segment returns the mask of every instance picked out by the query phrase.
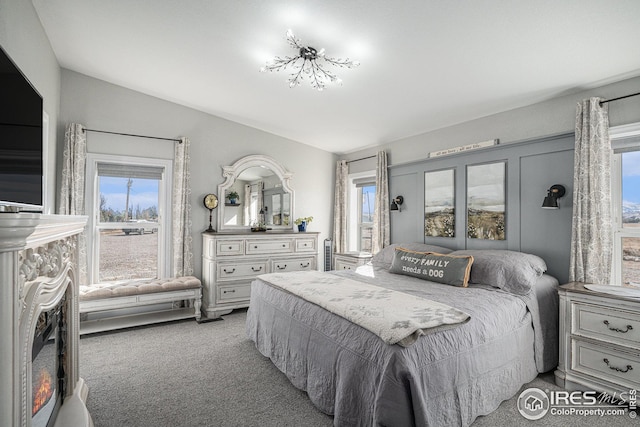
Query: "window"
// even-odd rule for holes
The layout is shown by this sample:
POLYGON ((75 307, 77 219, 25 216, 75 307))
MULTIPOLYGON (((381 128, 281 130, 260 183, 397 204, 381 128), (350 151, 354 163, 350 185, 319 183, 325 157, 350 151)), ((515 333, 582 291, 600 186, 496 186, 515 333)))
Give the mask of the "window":
POLYGON ((372 246, 373 222, 373 217, 375 205, 375 200, 376 186, 375 185, 364 185, 357 188, 357 195, 359 203, 358 221, 358 250, 361 251, 372 252, 372 246))
POLYGON ((640 285, 640 124, 635 125, 623 126, 611 129, 612 147, 614 151, 612 166, 613 219, 614 229, 614 258, 613 273, 614 283, 640 285))
POLYGON ((171 161, 159 159, 139 159, 102 155, 88 155, 87 178, 87 210, 89 217, 88 249, 90 261, 89 276, 92 284, 120 280, 150 279, 170 276, 169 239, 170 227, 168 202, 171 198, 170 187, 171 161))
POLYGON ((375 207, 376 192, 375 177, 370 174, 374 172, 365 172, 367 173, 354 174, 350 175, 349 208, 349 225, 348 244, 349 250, 371 252, 372 248, 373 222, 373 218, 375 207))

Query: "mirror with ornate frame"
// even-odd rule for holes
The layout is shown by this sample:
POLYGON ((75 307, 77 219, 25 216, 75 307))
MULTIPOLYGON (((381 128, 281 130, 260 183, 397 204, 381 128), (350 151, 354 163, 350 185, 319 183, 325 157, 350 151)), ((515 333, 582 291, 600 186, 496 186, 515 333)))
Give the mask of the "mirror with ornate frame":
POLYGON ((272 158, 262 155, 251 155, 240 159, 230 166, 223 166, 223 176, 226 180, 218 186, 218 195, 221 201, 218 207, 218 231, 259 229, 288 230, 293 228, 294 191, 290 187, 291 174, 272 158), (229 194, 237 196, 231 200, 229 194))

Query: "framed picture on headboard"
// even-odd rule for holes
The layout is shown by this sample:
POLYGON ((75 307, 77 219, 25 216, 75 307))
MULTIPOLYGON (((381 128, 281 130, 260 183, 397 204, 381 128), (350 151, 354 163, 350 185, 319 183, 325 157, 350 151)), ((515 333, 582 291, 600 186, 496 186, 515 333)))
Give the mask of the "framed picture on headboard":
POLYGON ((467 238, 472 239, 505 240, 505 187, 506 161, 487 163, 467 166, 467 238))
POLYGON ((424 226, 424 235, 428 237, 455 237, 455 171, 453 168, 442 170, 425 172, 425 203, 424 226))

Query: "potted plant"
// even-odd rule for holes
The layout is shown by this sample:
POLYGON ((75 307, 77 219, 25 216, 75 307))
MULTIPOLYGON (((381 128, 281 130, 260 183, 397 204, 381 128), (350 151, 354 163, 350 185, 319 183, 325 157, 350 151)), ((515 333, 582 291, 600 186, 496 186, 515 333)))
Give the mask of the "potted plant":
POLYGON ((310 216, 308 217, 304 217, 298 218, 293 222, 298 226, 298 230, 301 232, 305 232, 306 230, 307 225, 312 222, 313 218, 314 217, 310 216))
POLYGON ((236 204, 236 202, 239 197, 238 193, 236 191, 232 190, 227 193, 227 198, 229 199, 229 203, 234 204, 236 204))

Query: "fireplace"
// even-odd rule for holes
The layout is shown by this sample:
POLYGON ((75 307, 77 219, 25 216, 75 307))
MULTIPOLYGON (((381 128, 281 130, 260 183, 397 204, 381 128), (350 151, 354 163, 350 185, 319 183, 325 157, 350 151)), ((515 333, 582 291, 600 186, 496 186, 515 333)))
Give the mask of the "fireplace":
POLYGON ((86 217, 79 217, 22 213, 0 213, 0 342, 0 360, 4 360, 0 365, 0 426, 27 427, 57 427, 64 425, 92 427, 93 423, 85 405, 88 389, 79 376, 79 355, 78 272, 78 236, 84 229, 86 217))
POLYGON ((52 427, 64 398, 66 385, 66 378, 64 370, 65 350, 65 343, 59 332, 64 330, 64 317, 60 314, 65 301, 64 299, 53 309, 41 313, 36 324, 32 349, 32 396, 31 421, 32 427, 52 427))

